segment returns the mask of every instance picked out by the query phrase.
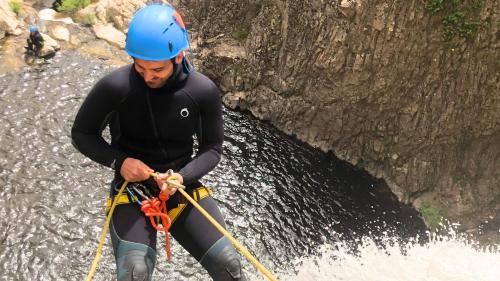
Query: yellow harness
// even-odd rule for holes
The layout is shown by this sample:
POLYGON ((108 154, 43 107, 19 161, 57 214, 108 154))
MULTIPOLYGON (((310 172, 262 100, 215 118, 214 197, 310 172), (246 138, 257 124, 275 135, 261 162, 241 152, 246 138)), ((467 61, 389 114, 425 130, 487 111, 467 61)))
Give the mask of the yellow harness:
MULTIPOLYGON (((113 200, 117 200, 116 204, 119 205, 132 203, 138 200, 137 196, 133 196, 133 197, 129 199, 129 195, 123 193, 119 196, 115 196, 114 199, 108 198, 106 202, 106 213, 108 213, 112 205, 113 200), (132 199, 132 201, 129 200, 132 199)), ((211 188, 207 187, 200 187, 191 191, 191 195, 193 199, 197 202, 204 198, 208 196, 212 196, 213 192, 211 188)), ((168 216, 173 224, 176 219, 181 213, 187 205, 187 202, 180 202, 177 207, 168 210, 168 216)))

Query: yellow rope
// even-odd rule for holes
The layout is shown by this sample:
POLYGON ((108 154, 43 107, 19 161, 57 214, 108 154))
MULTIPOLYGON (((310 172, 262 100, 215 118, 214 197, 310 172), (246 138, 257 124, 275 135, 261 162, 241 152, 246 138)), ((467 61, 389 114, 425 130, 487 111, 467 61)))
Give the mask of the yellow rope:
MULTIPOLYGON (((108 231, 110 221, 112 217, 112 215, 117 204, 118 200, 113 200, 113 203, 110 209, 108 214, 103 228, 101 234, 100 242, 94 259, 90 270, 85 280, 86 281, 90 281, 92 280, 99 262, 102 250, 105 240, 107 231, 108 231)), ((125 181, 121 187, 117 195, 119 197, 123 192, 129 181, 125 181)))
POLYGON ((239 250, 257 269, 261 271, 262 274, 272 281, 277 281, 278 279, 268 270, 241 244, 227 231, 207 212, 187 193, 184 190, 185 186, 172 181, 168 181, 167 180, 168 184, 176 186, 178 191, 195 207, 196 207, 205 218, 210 222, 227 238, 228 238, 235 248, 239 250))

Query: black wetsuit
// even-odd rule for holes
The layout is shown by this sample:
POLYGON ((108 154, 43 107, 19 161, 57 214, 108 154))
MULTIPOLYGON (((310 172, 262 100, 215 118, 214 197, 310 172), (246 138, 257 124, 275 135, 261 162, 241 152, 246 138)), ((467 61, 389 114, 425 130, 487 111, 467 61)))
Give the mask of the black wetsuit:
MULTIPOLYGON (((116 189, 123 180, 119 172, 123 161, 128 157, 139 159, 156 171, 161 172, 171 169, 181 174, 188 191, 201 186, 198 180, 214 168, 220 159, 222 151, 223 133, 222 106, 218 89, 210 79, 195 71, 186 74, 180 66, 175 66, 173 74, 162 88, 154 89, 148 87, 132 65, 128 65, 114 71, 100 80, 91 91, 83 103, 76 117, 72 130, 73 143, 78 150, 96 162, 115 169, 115 179, 112 185, 111 195, 116 193, 116 189), (110 128, 111 143, 106 142, 101 133, 107 124, 110 128), (196 135, 199 142, 197 156, 193 157, 193 135, 196 135)), ((148 257, 154 256, 156 248, 156 232, 135 203, 117 206, 113 217, 111 231, 118 267, 122 241, 137 243, 147 246, 148 257)), ((223 236, 195 209, 189 205, 174 223, 170 231, 176 240, 210 271, 203 263, 202 259, 207 252, 223 236)), ((214 199, 209 196, 198 202, 224 226, 224 221, 214 199)), ((175 204, 175 199, 179 197, 177 192, 173 199, 169 199, 170 205, 175 204)), ((132 251, 135 245, 122 247, 132 251)))
POLYGON ((44 42, 44 41, 43 37, 39 31, 33 31, 35 32, 30 32, 30 34, 27 40, 27 51, 30 52, 37 57, 40 57, 42 48, 43 48, 44 42))
POLYGON ((174 74, 161 89, 153 89, 148 87, 131 64, 117 70, 101 79, 93 88, 82 105, 76 117, 72 130, 73 141, 78 150, 96 162, 115 169, 119 173, 122 163, 127 156, 139 159, 156 171, 162 172, 174 165, 182 168, 178 171, 182 176, 186 185, 192 184, 214 168, 220 159, 222 151, 223 133, 222 108, 219 92, 211 80, 199 73, 194 71, 187 75, 177 66, 174 74), (192 160, 194 134, 198 134, 199 144, 197 156, 192 160), (110 127, 111 145, 100 134, 108 123, 110 127))

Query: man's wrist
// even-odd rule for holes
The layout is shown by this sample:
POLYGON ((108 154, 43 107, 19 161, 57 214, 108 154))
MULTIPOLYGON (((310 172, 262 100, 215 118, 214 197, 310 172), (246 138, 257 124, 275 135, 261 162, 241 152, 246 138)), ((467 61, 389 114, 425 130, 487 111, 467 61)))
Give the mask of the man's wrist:
POLYGON ((115 159, 111 164, 111 168, 115 170, 116 171, 121 171, 121 166, 122 168, 123 162, 129 157, 125 154, 123 154, 116 158, 115 159))

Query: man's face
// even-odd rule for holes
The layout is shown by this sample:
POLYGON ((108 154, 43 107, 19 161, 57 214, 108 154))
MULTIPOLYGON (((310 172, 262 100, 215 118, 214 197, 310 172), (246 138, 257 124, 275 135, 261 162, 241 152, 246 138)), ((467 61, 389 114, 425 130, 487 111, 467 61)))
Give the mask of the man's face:
POLYGON ((153 88, 159 88, 165 85, 168 78, 172 75, 173 69, 173 64, 170 60, 158 61, 148 61, 140 59, 134 58, 134 65, 135 69, 144 79, 148 87, 153 88))

